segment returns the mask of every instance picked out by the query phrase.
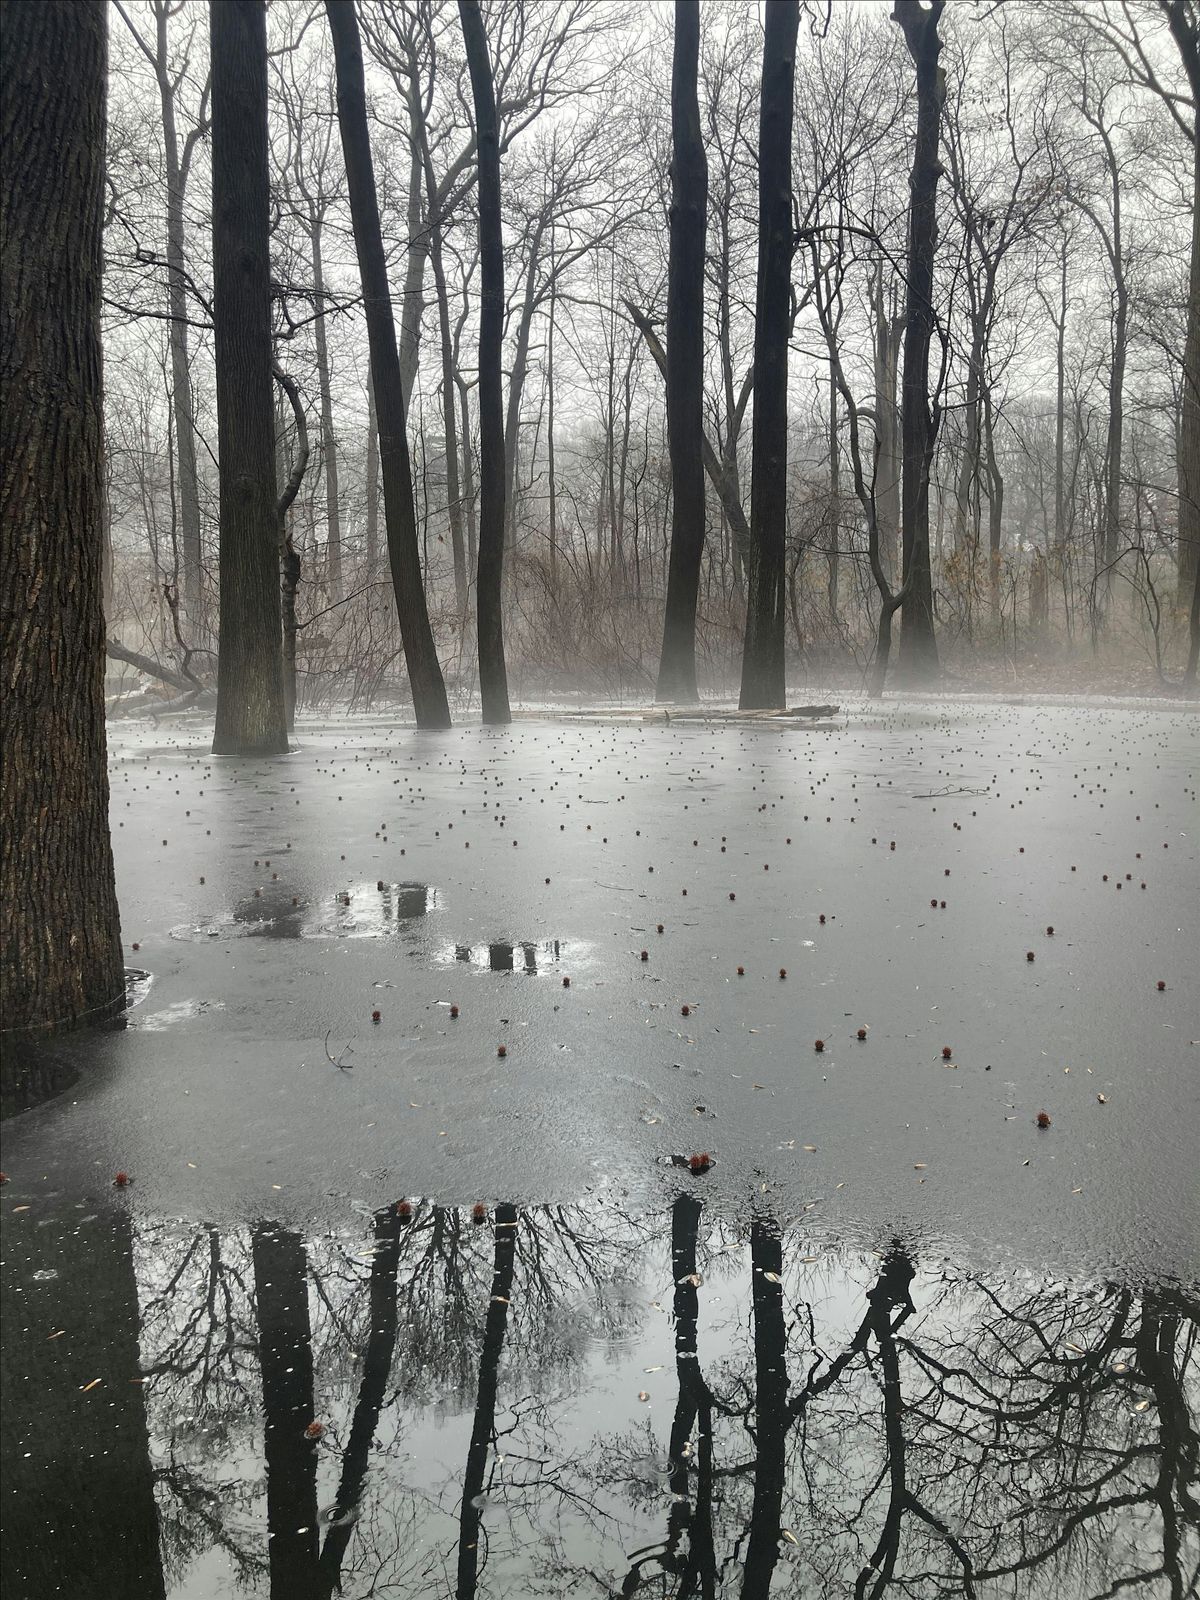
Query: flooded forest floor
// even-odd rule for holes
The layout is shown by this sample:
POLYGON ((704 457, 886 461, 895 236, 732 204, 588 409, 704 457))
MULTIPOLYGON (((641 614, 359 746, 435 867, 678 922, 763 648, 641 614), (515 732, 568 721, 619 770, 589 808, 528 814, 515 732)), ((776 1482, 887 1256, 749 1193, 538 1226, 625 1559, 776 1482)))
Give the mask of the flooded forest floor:
POLYGON ((122 1027, 29 1054, 4 1132, 4 1592, 188 1597, 643 1595, 1101 1596, 1133 1584, 1150 1597, 1196 1593, 1200 1216, 1195 1171, 1200 1102, 1198 717, 1186 707, 928 702, 849 707, 820 723, 604 716, 537 719, 431 735, 366 717, 305 723, 285 759, 213 760, 202 725, 113 727, 111 813, 132 1004, 122 1027))

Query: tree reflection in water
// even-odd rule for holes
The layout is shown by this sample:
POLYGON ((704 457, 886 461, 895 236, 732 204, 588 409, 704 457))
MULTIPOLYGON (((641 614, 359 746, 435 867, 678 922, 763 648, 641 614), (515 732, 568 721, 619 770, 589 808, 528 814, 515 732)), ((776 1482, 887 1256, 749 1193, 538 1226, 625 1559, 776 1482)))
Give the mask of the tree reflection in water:
POLYGON ((697 1198, 682 1195, 658 1217, 633 1217, 612 1204, 467 1212, 425 1205, 382 1208, 349 1234, 301 1235, 268 1221, 232 1230, 104 1217, 114 1248, 93 1237, 81 1272, 72 1230, 11 1218, 6 1261, 4 1480, 21 1539, 4 1550, 14 1594, 96 1593, 96 1553, 54 1534, 96 1518, 27 1515, 47 1503, 46 1450, 29 1446, 60 1414, 36 1387, 47 1381, 45 1318, 68 1330, 88 1368, 139 1398, 111 1439, 112 1412, 71 1402, 51 1449, 64 1495, 106 1451, 113 1465, 97 1501, 113 1528, 141 1530, 124 1548, 142 1594, 246 1593, 274 1600, 425 1596, 768 1597, 1104 1596, 1130 1591, 1178 1600, 1197 1591, 1197 1301, 1177 1284, 1048 1285, 1032 1277, 974 1278, 923 1265, 918 1240, 896 1241, 880 1254, 825 1250, 763 1212, 744 1231, 707 1218, 697 1198), (162 1569, 148 1572, 145 1532, 154 1533, 156 1509, 162 1569), (141 1386, 126 1371, 140 1351, 141 1386))

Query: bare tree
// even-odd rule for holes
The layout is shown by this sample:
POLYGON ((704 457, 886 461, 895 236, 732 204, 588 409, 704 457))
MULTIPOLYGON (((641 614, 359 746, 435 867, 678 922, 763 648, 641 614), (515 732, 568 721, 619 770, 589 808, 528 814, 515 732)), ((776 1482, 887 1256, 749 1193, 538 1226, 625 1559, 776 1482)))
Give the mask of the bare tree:
POLYGON ((777 0, 766 10, 759 136, 759 231, 754 354, 755 394, 752 438, 751 545, 740 699, 740 709, 781 708, 786 700, 784 645, 785 597, 784 562, 787 503, 787 383, 793 241, 791 166, 795 58, 800 0, 777 0))
POLYGON ((473 94, 478 165, 480 262, 481 266, 479 354, 480 478, 479 545, 476 601, 479 679, 484 723, 505 724, 511 720, 504 652, 502 602, 505 513, 505 476, 502 356, 504 317, 504 250, 501 220, 499 130, 487 37, 478 0, 459 0, 459 10, 473 94))
POLYGON ((326 11, 334 44, 338 112, 370 347, 372 388, 377 419, 388 551, 404 649, 418 726, 449 727, 449 709, 430 624, 420 562, 403 398, 366 111, 363 62, 352 0, 326 0, 326 11))
POLYGON ((909 684, 930 680, 939 670, 934 624, 929 528, 930 473, 940 413, 931 408, 929 390, 929 350, 935 322, 933 279, 938 230, 935 193, 941 168, 939 157, 939 131, 946 84, 938 61, 942 43, 937 31, 945 1, 894 0, 893 19, 900 25, 916 74, 917 126, 911 178, 901 413, 903 463, 902 486, 902 541, 904 577, 909 588, 901 610, 903 620, 898 665, 909 684))
POLYGON ((659 701, 698 701, 695 655, 696 613, 705 530, 704 470, 697 444, 703 430, 704 278, 707 213, 707 167, 700 121, 697 87, 701 10, 689 0, 676 0, 671 102, 672 134, 672 179, 667 324, 667 424, 672 476, 672 527, 663 637, 656 696, 659 701))

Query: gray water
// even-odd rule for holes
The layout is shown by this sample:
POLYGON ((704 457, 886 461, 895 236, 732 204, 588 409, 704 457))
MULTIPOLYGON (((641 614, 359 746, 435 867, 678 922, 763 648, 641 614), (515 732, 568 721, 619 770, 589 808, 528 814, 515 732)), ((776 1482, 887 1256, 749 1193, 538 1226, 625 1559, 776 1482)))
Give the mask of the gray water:
POLYGON ((211 759, 200 731, 123 730, 113 750, 114 835, 128 964, 142 972, 124 1029, 58 1043, 27 1061, 27 1096, 61 1091, 5 1125, 5 1578, 13 1593, 219 1595, 452 1595, 1099 1595, 1133 1582, 1149 1595, 1184 1596, 1196 1582, 1197 951, 1196 717, 1158 708, 932 705, 863 709, 816 728, 597 719, 427 734, 362 719, 302 727, 294 753, 270 764, 211 759), (678 1160, 702 1151, 713 1165, 695 1176, 678 1160))

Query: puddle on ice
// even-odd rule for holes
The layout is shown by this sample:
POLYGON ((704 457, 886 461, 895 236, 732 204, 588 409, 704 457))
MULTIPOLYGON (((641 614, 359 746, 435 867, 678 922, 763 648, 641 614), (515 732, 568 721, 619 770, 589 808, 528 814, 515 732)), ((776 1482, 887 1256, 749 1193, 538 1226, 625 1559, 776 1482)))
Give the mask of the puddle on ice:
POLYGON ((1131 1587, 1152 1597, 1187 1594, 1200 1556, 1194 1496, 1200 1309, 1179 1283, 1119 1275, 1074 1285, 1015 1270, 977 1276, 955 1268, 939 1240, 895 1236, 873 1251, 822 1240, 760 1207, 734 1225, 687 1192, 650 1212, 626 1211, 618 1200, 473 1212, 412 1201, 310 1236, 264 1220, 216 1228, 142 1216, 122 1201, 81 1236, 74 1211, 44 1200, 7 1221, 4 1461, 9 1508, 3 1557, 8 1593, 155 1594, 187 1600, 340 1592, 348 1600, 463 1595, 451 1576, 478 1539, 487 1552, 480 1597, 664 1594, 848 1596, 865 1580, 878 1600, 926 1594, 1081 1600, 1131 1587), (100 1550, 107 1589, 91 1583, 100 1550))

